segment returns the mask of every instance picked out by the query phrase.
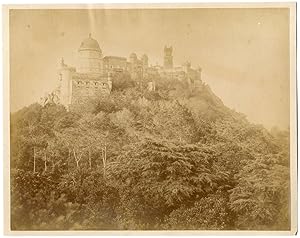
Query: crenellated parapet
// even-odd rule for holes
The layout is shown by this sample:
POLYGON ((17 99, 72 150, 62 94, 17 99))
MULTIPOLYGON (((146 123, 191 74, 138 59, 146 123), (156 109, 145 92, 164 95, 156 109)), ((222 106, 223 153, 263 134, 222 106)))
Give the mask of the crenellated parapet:
MULTIPOLYGON (((190 84, 196 84, 201 81, 201 68, 193 69, 189 60, 180 66, 173 66, 173 47, 164 46, 164 66, 149 66, 149 61, 148 57, 145 53, 139 58, 136 53, 131 53, 128 58, 116 56, 107 56, 103 57, 101 49, 98 42, 90 34, 88 38, 84 39, 81 43, 78 50, 78 68, 68 66, 62 58, 58 71, 59 83, 59 102, 69 110, 73 108, 79 108, 84 105, 87 101, 100 96, 109 96, 113 87, 113 78, 124 73, 130 74, 132 79, 137 80, 137 84, 141 84, 145 78, 148 83, 147 88, 151 91, 156 91, 156 85, 155 81, 160 76, 180 80, 186 80, 190 84)), ((48 97, 50 101, 52 97, 48 97)))

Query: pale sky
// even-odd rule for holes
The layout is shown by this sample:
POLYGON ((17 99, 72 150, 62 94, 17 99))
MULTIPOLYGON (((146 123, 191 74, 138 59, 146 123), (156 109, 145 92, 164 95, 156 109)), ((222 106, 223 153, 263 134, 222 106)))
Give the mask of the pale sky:
POLYGON ((268 128, 275 126, 286 128, 289 124, 289 9, 285 8, 243 9, 202 9, 178 9, 161 10, 157 9, 113 10, 10 10, 10 71, 11 93, 11 110, 15 111, 36 101, 47 92, 51 91, 58 83, 57 71, 60 59, 64 57, 66 64, 76 66, 77 58, 77 51, 81 41, 91 33, 93 38, 97 39, 104 55, 111 55, 128 57, 131 52, 135 52, 139 57, 145 52, 149 57, 149 64, 163 64, 163 45, 173 45, 174 65, 180 65, 188 59, 194 67, 201 66, 203 74, 202 78, 222 100, 226 106, 246 114, 250 122, 262 124, 268 128))

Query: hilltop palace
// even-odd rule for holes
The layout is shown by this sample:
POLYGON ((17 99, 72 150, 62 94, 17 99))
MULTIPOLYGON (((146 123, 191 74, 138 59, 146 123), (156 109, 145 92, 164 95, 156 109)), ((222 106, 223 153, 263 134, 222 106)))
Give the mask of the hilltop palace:
MULTIPOLYGON (((113 87, 113 79, 116 74, 125 73, 129 74, 133 80, 137 80, 141 78, 155 78, 151 75, 157 75, 163 77, 172 78, 182 80, 186 79, 191 84, 197 84, 197 82, 201 82, 201 69, 192 69, 190 62, 187 62, 181 66, 177 67, 173 67, 173 51, 172 47, 164 47, 164 65, 162 66, 157 65, 153 66, 148 66, 148 57, 145 53, 139 60, 135 53, 130 54, 128 61, 125 57, 113 56, 103 56, 97 40, 93 39, 90 33, 89 37, 83 40, 78 49, 79 63, 77 68, 69 66, 62 59, 58 73, 59 79, 59 86, 57 95, 59 103, 65 106, 68 110, 72 110, 82 106, 88 99, 95 98, 100 95, 109 95, 113 87)), ((155 81, 151 79, 148 83, 148 90, 152 91, 156 90, 155 81)), ((44 100, 44 104, 49 99, 50 95, 44 100)))

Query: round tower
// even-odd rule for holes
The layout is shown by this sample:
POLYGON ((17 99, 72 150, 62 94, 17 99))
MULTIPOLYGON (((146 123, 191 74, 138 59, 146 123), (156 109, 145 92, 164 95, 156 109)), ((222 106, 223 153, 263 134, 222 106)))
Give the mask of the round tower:
POLYGON ((69 107, 71 103, 72 97, 72 76, 75 71, 75 68, 70 67, 64 63, 64 59, 62 58, 58 72, 59 80, 59 100, 61 104, 65 106, 68 111, 69 109, 69 107))
POLYGON ((89 37, 83 40, 78 50, 79 54, 79 63, 78 72, 81 73, 101 73, 101 69, 102 69, 101 65, 102 57, 102 52, 97 41, 91 37, 91 34, 89 34, 89 37))

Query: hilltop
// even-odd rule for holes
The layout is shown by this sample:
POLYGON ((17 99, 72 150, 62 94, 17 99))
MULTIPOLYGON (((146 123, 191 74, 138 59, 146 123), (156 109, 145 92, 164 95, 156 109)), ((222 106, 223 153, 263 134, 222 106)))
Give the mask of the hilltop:
POLYGON ((34 104, 11 115, 11 146, 12 230, 81 229, 99 230, 116 229, 223 229, 288 230, 290 226, 289 213, 289 132, 281 131, 272 134, 262 126, 250 123, 245 116, 226 107, 205 82, 192 87, 187 81, 162 78, 156 81, 156 90, 148 91, 146 81, 133 81, 129 78, 121 77, 115 79, 110 96, 100 96, 86 103, 84 111, 68 111, 62 106, 50 102, 46 105, 34 104))

